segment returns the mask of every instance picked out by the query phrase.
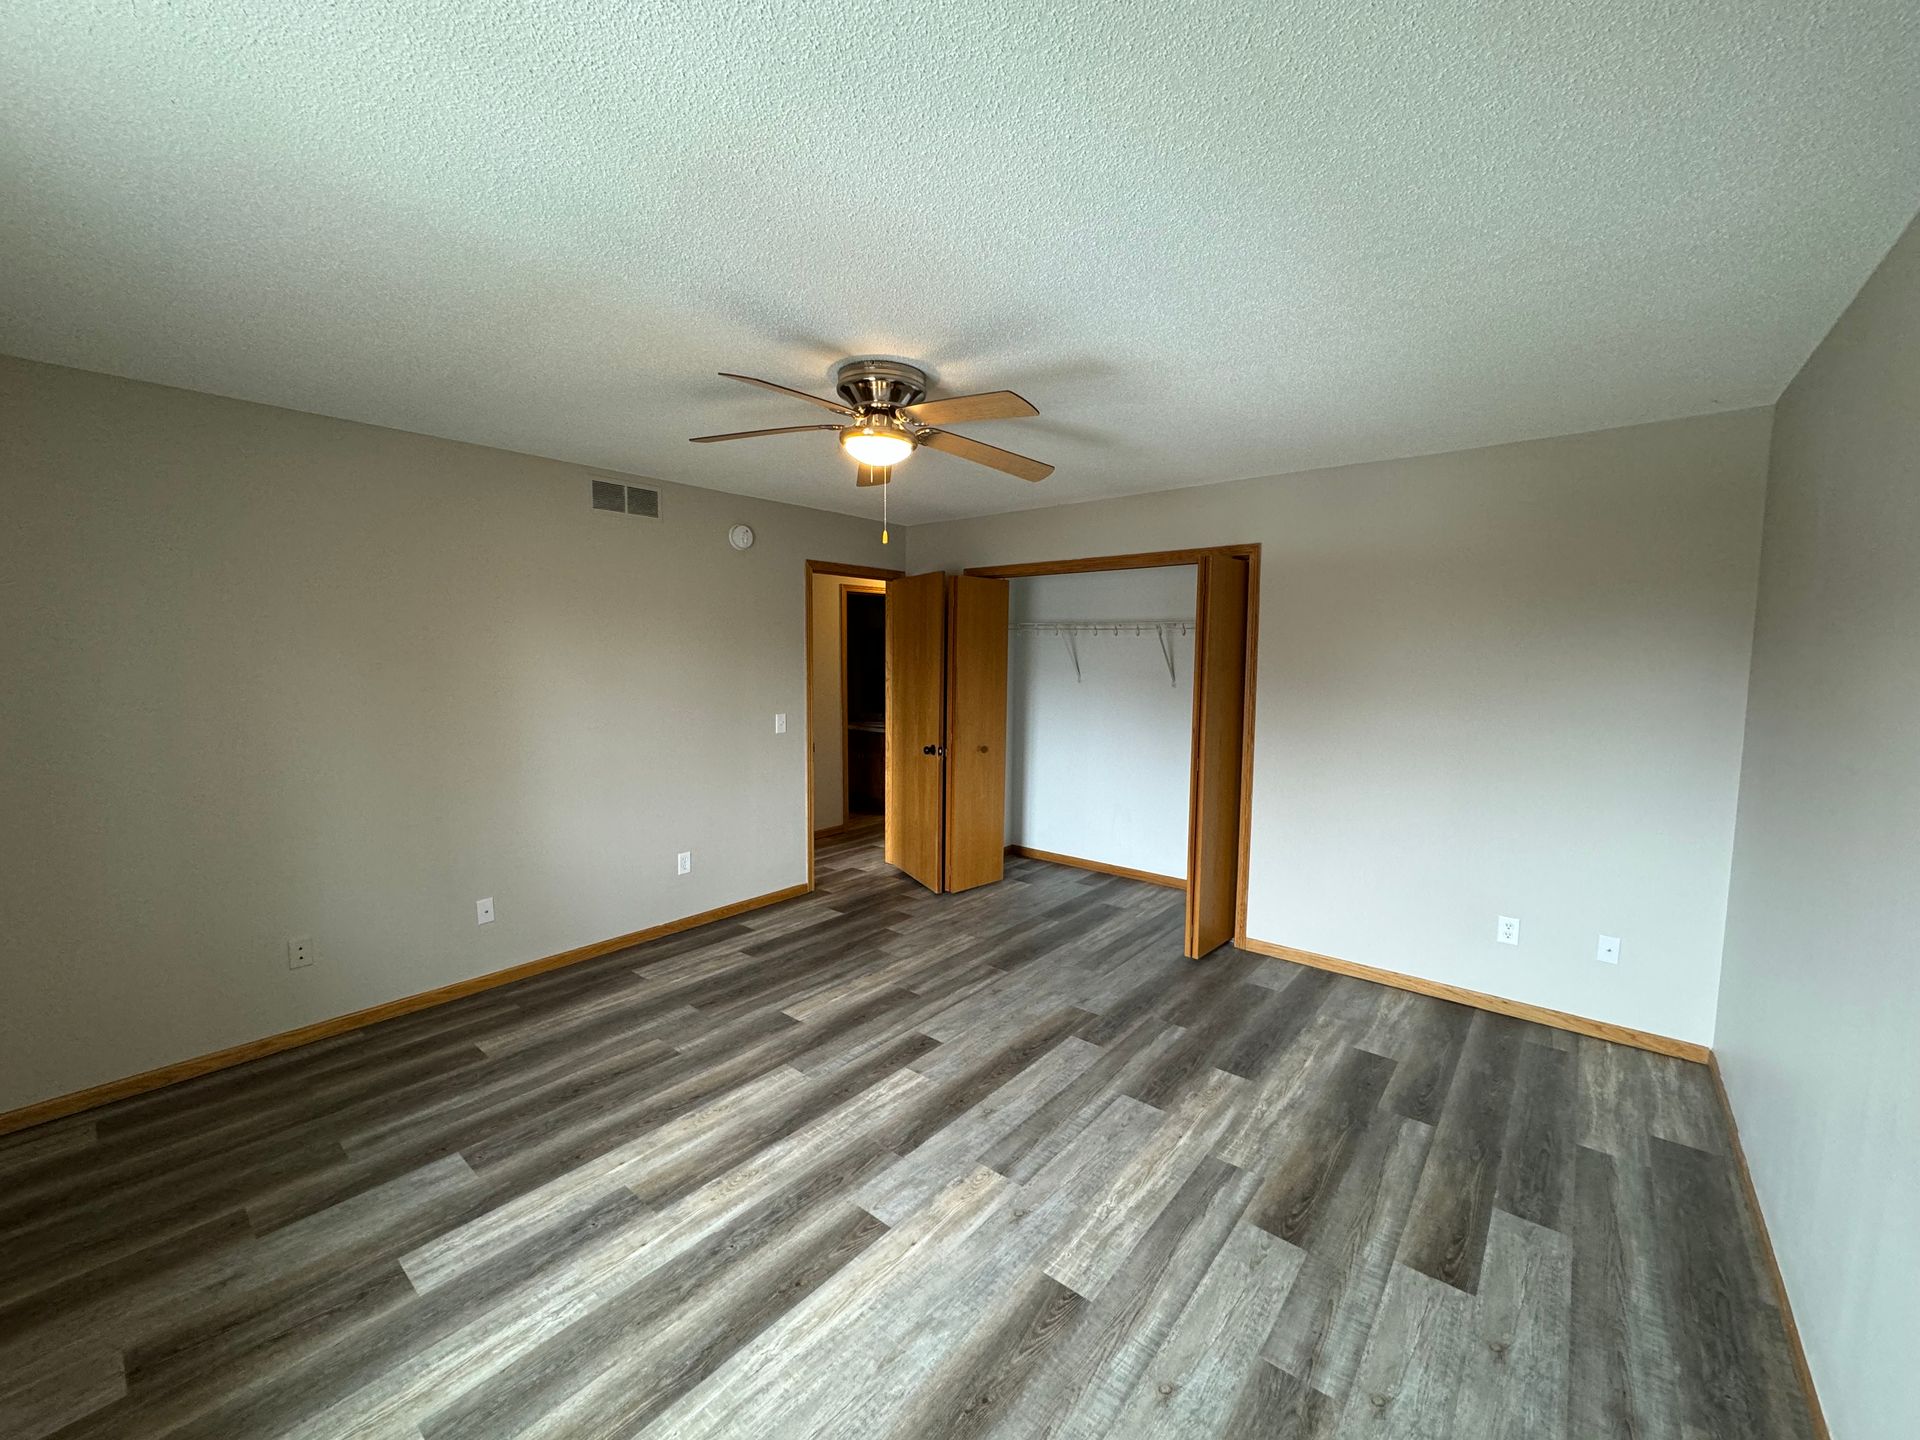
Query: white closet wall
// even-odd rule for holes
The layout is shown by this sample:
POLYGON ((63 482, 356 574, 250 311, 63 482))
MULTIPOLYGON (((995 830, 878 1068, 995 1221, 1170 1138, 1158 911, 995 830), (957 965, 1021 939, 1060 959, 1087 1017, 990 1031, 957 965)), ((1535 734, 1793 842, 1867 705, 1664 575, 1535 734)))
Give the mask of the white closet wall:
POLYGON ((1012 581, 1009 689, 1007 837, 1009 844, 1176 877, 1185 876, 1192 711, 1192 635, 1171 635, 1173 676, 1156 634, 1075 633, 1079 675, 1063 635, 1019 630, 1023 622, 1164 619, 1193 619, 1197 573, 1191 566, 1037 577, 1012 581))

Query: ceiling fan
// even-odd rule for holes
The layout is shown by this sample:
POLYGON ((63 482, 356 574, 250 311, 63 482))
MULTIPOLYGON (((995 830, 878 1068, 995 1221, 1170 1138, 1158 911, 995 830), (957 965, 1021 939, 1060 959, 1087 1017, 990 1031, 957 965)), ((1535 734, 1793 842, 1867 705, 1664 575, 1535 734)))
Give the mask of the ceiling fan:
POLYGON ((857 464, 859 486, 887 485, 893 468, 924 446, 1037 483, 1052 473, 1054 466, 935 427, 945 424, 1032 417, 1039 411, 1018 394, 1006 390, 925 401, 928 379, 925 371, 898 361, 863 358, 845 361, 836 368, 834 378, 840 402, 753 377, 722 371, 721 375, 801 400, 848 417, 846 423, 822 423, 692 437, 694 444, 824 430, 837 431, 840 445, 857 464))

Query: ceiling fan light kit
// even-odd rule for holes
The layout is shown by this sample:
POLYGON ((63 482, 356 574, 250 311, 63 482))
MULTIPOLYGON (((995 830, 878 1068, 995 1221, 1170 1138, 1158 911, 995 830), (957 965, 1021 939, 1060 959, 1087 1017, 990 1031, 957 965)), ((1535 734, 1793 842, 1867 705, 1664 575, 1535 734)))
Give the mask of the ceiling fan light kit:
POLYGON ((1053 472, 1052 465, 935 427, 946 424, 1035 417, 1038 409, 1012 391, 997 391, 933 400, 925 399, 929 382, 926 372, 905 362, 876 358, 855 358, 838 365, 834 373, 837 401, 743 374, 720 371, 721 375, 846 416, 846 423, 817 423, 692 437, 696 444, 825 430, 836 431, 839 444, 856 465, 856 484, 863 487, 888 485, 892 468, 924 446, 1037 483, 1053 472))
POLYGON ((913 453, 917 442, 904 426, 888 419, 869 419, 865 423, 841 429, 838 442, 861 466, 872 468, 887 468, 898 464, 913 453))

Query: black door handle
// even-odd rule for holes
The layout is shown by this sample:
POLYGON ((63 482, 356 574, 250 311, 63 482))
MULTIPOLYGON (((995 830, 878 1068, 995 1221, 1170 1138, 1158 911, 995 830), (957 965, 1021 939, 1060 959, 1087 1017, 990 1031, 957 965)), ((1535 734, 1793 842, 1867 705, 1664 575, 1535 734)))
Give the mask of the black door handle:
POLYGON ((925 755, 936 756, 945 754, 945 750, 943 746, 931 744, 923 745, 922 752, 925 755))

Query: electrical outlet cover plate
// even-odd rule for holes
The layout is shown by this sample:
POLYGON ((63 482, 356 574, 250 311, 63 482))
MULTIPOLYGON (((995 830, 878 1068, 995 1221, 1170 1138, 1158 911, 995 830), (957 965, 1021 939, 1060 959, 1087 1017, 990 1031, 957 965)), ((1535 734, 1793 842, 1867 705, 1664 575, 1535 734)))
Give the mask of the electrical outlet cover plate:
POLYGON ((485 925, 493 922, 495 918, 494 911, 494 902, 491 896, 476 901, 477 924, 485 925))
POLYGON ((679 852, 676 858, 677 874, 685 875, 690 873, 691 865, 691 852, 679 852))
POLYGON ((289 937, 287 944, 287 965, 290 970, 309 967, 313 961, 313 953, 311 941, 308 937, 289 937))
POLYGON ((1619 965, 1620 957, 1620 937, 1603 935, 1598 939, 1597 960, 1601 963, 1619 965))
POLYGON ((1514 917, 1500 916, 1497 921, 1496 938, 1498 943, 1518 946, 1520 942, 1520 921, 1514 917))

